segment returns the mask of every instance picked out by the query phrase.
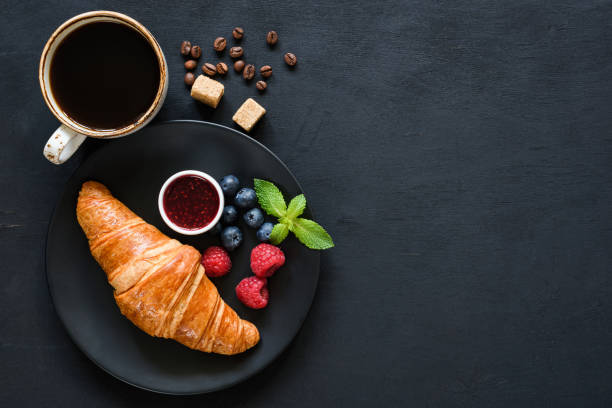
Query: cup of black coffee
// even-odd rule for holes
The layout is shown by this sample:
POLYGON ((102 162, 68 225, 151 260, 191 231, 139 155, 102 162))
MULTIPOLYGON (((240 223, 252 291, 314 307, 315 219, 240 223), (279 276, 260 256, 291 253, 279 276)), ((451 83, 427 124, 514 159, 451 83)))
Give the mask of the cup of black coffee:
POLYGON ((45 157, 55 164, 62 164, 74 153, 87 137, 104 138, 114 138, 128 135, 145 126, 160 110, 166 95, 168 87, 167 64, 160 46, 148 30, 141 24, 128 16, 110 11, 93 11, 76 16, 65 22, 52 34, 42 53, 39 70, 39 80, 43 96, 50 110, 62 124, 53 134, 43 149, 45 157))

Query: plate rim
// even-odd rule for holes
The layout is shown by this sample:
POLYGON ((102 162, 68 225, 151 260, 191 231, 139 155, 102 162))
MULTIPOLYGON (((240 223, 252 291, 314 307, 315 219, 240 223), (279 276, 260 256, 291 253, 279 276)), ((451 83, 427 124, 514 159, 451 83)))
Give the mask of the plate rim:
MULTIPOLYGON (((317 292, 320 273, 320 262, 321 252, 316 250, 317 256, 316 280, 313 293, 306 311, 298 326, 297 330, 293 336, 278 352, 273 358, 246 376, 222 385, 199 391, 178 391, 174 392, 159 390, 134 383, 120 375, 109 370, 93 357, 75 340, 64 319, 57 309, 55 299, 49 283, 48 264, 48 251, 50 230, 56 216, 58 206, 65 192, 67 183, 81 168, 88 159, 112 145, 112 142, 103 145, 83 159, 66 180, 55 201, 48 223, 44 246, 45 280, 53 309, 57 317, 69 338, 79 351, 83 353, 87 358, 106 373, 123 382, 138 389, 164 395, 202 395, 230 388, 249 379, 258 374, 279 358, 290 346, 302 329, 304 323, 309 314, 317 292)), ((159 122, 146 126, 143 130, 148 128, 174 124, 189 123, 220 128, 230 131, 244 138, 249 142, 264 150, 280 163, 285 169, 304 195, 305 191, 289 167, 271 150, 261 142, 242 132, 224 125, 206 121, 190 119, 173 119, 159 122)), ((314 211, 309 207, 310 212, 314 218, 314 211)))

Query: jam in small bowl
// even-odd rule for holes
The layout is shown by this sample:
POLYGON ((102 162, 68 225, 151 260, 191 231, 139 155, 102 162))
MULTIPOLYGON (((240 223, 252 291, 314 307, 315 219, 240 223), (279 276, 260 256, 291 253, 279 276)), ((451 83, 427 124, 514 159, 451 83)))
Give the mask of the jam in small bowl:
POLYGON ((159 210, 163 220, 174 231, 187 235, 195 235, 203 233, 214 227, 221 217, 224 204, 224 197, 221 188, 215 179, 206 173, 194 170, 186 170, 177 173, 170 177, 163 185, 160 191, 158 201, 159 210))

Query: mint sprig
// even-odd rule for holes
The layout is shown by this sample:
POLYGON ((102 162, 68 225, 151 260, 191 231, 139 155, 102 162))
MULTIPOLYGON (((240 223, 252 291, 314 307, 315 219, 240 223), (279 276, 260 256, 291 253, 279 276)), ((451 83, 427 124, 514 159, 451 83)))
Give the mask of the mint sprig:
POLYGON ((290 219, 294 219, 300 216, 304 211, 306 207, 306 200, 303 194, 300 194, 292 199, 289 204, 287 208, 287 212, 286 217, 290 219))
POLYGON ((321 250, 330 248, 334 246, 332 239, 325 229, 314 221, 302 218, 296 218, 289 228, 303 244, 312 249, 317 249, 321 250))
POLYGON ((271 243, 275 245, 277 245, 281 243, 287 236, 289 232, 289 228, 286 224, 280 223, 276 223, 271 233, 269 238, 271 243))
POLYGON ((291 200, 288 207, 281 192, 274 184, 268 181, 260 179, 254 179, 254 188, 258 198, 259 204, 266 213, 277 218, 278 222, 274 227, 270 235, 270 242, 275 245, 279 244, 288 236, 289 230, 297 237, 299 241, 309 248, 320 250, 330 248, 334 246, 333 240, 323 227, 316 223, 315 221, 303 218, 299 218, 303 213, 306 207, 306 200, 303 194, 298 195, 291 200))
POLYGON ((287 211, 287 207, 283 196, 279 189, 272 183, 264 180, 254 179, 254 188, 258 198, 261 207, 268 214, 278 218, 285 216, 287 211))

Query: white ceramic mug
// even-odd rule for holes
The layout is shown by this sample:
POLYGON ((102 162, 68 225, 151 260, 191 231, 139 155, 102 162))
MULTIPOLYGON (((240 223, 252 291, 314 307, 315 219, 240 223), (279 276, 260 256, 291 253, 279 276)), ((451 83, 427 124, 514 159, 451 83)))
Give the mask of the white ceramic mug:
POLYGON ((42 52, 39 69, 39 80, 43 96, 50 110, 62 124, 52 135, 44 147, 43 154, 50 161, 55 164, 60 164, 70 158, 87 137, 104 138, 115 138, 125 136, 138 130, 151 121, 161 108, 166 97, 168 86, 168 76, 166 60, 161 48, 156 40, 144 26, 135 20, 125 15, 110 11, 93 11, 78 15, 66 21, 51 35, 42 52), (125 127, 118 129, 99 130, 86 127, 73 120, 60 108, 53 95, 50 80, 50 69, 54 54, 61 42, 76 29, 82 26, 94 22, 113 22, 125 25, 140 33, 152 47, 157 57, 160 71, 160 84, 155 98, 148 110, 144 113, 133 123, 125 127))

